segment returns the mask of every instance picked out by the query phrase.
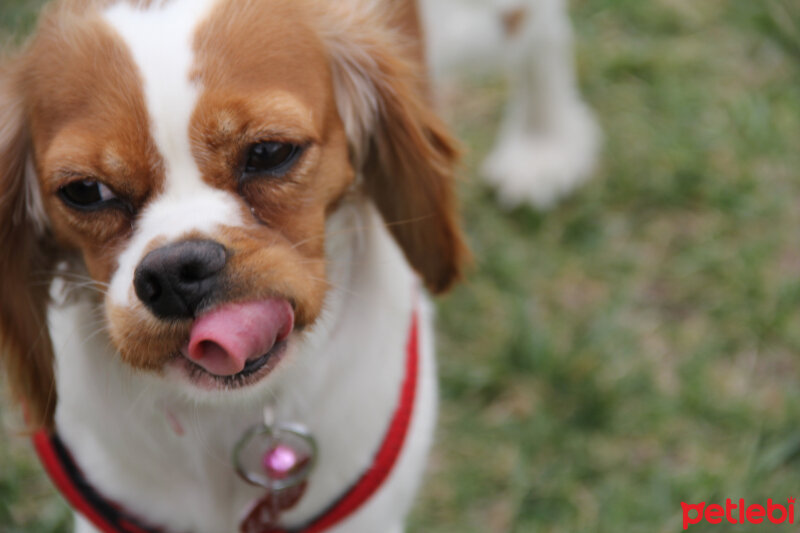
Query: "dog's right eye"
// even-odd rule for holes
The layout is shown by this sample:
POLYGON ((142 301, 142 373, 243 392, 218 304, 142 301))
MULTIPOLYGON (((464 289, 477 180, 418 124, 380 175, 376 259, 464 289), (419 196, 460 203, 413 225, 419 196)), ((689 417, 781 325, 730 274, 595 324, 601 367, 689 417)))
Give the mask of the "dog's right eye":
POLYGON ((302 147, 296 144, 277 142, 262 142, 254 145, 250 148, 244 168, 244 177, 263 176, 282 177, 288 173, 299 158, 303 151, 302 147))
POLYGON ((114 205, 118 205, 121 203, 116 195, 105 185, 97 181, 91 180, 79 180, 71 183, 60 188, 58 194, 64 203, 75 209, 86 211, 97 210, 114 205))

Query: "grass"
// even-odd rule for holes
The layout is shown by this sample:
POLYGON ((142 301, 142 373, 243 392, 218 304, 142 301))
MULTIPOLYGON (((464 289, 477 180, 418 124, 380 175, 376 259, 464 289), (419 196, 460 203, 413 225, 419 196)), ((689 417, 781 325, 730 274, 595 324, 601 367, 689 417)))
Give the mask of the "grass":
MULTIPOLYGON (((426 486, 408 530, 443 533, 530 532, 669 533, 681 530, 680 502, 717 502, 741 497, 754 504, 800 494, 800 189, 800 9, 790 0, 739 2, 719 0, 576 0, 572 1, 583 90, 601 119, 607 137, 603 163, 594 180, 557 209, 544 215, 525 209, 502 213, 474 170, 490 145, 499 118, 504 86, 498 79, 479 79, 451 97, 452 122, 470 148, 462 190, 466 224, 478 261, 468 282, 440 302, 439 332, 442 405, 439 436, 426 486)), ((67 532, 64 509, 42 481, 23 443, 9 433, 0 436, 0 531, 67 532)), ((23 31, 31 21, 32 1, 3 0, 0 17, 4 27, 23 31)), ((789 531, 778 526, 722 526, 702 525, 702 531, 789 531)))

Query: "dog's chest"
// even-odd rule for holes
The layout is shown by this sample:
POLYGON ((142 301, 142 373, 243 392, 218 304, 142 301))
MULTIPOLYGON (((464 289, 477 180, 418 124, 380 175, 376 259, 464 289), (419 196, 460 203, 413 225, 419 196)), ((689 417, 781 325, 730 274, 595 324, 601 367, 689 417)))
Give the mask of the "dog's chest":
MULTIPOLYGON (((117 362, 102 336, 94 335, 84 318, 92 313, 88 303, 51 311, 52 332, 57 343, 59 398, 58 429, 89 480, 109 499, 123 503, 126 508, 171 531, 209 532, 236 531, 248 508, 263 497, 263 490, 246 485, 233 470, 232 450, 245 431, 262 420, 263 401, 246 401, 233 405, 211 406, 180 399, 166 400, 158 381, 141 380, 117 362)), ((350 520, 343 531, 376 533, 389 524, 400 523, 408 510, 425 462, 435 419, 435 382, 429 312, 420 294, 415 296, 415 280, 389 238, 380 240, 387 249, 374 255, 383 267, 352 274, 365 288, 359 297, 331 301, 329 312, 303 350, 287 359, 287 364, 276 377, 280 385, 275 391, 277 418, 304 423, 319 442, 319 460, 300 505, 285 515, 285 524, 303 523, 333 504, 368 468, 384 437, 396 407, 404 375, 409 326, 415 301, 420 309, 420 369, 412 420, 404 448, 392 473, 375 496, 350 520)))

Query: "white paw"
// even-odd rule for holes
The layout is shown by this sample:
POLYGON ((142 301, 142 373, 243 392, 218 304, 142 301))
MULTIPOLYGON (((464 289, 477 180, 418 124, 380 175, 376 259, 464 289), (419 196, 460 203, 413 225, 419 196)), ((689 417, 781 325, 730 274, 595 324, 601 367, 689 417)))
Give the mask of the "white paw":
POLYGON ((523 204, 529 204, 538 209, 547 209, 566 196, 590 177, 596 164, 601 136, 600 131, 590 110, 581 102, 577 101, 571 108, 559 114, 557 124, 547 130, 536 130, 519 124, 502 128, 495 146, 483 165, 483 173, 489 183, 496 187, 499 200, 504 207, 511 208, 523 204))

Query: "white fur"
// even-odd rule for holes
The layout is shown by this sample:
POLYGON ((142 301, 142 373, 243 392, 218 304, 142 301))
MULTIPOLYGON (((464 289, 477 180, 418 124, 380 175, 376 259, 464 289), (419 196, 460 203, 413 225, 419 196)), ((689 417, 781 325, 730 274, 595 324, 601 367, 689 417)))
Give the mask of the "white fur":
MULTIPOLYGON (((336 252, 332 282, 337 288, 330 293, 322 321, 302 339, 268 392, 276 403, 279 419, 306 423, 320 443, 320 459, 301 504, 286 516, 287 524, 301 523, 325 509, 364 472, 380 444, 399 399, 411 313, 416 301, 421 313, 421 364, 416 404, 407 444, 390 479, 356 515, 333 531, 352 533, 378 533, 401 527, 418 485, 433 432, 436 400, 430 311, 402 254, 367 201, 355 201, 338 212, 329 224, 330 250, 336 252)), ((235 531, 245 509, 262 494, 241 482, 231 468, 230 453, 235 442, 246 428, 260 421, 265 399, 213 406, 191 403, 159 381, 130 371, 109 348, 109 341, 86 317, 98 312, 88 300, 54 307, 50 312, 51 331, 57 356, 59 403, 57 413, 58 430, 92 483, 111 499, 124 502, 127 508, 173 531, 208 533, 235 531), (168 410, 179 418, 187 431, 183 437, 174 434, 164 413, 168 410)))
POLYGON ((225 192, 200 184, 197 190, 186 194, 184 198, 177 194, 173 195, 167 192, 153 202, 142 214, 137 225, 137 232, 118 259, 118 268, 111 280, 108 296, 112 303, 119 306, 130 306, 136 297, 133 288, 133 277, 136 267, 142 259, 149 245, 158 238, 173 242, 189 232, 212 235, 217 228, 224 225, 232 226, 241 223, 240 211, 236 201, 225 192))
POLYGON ((175 240, 190 231, 210 234, 221 225, 235 225, 241 223, 237 201, 230 194, 205 184, 191 152, 189 128, 200 90, 190 79, 194 58, 192 43, 196 28, 209 14, 217 0, 174 0, 163 5, 144 10, 127 3, 114 4, 105 14, 106 20, 127 45, 139 69, 151 126, 151 135, 165 163, 166 179, 164 192, 149 205, 140 218, 135 236, 119 258, 119 267, 112 279, 109 294, 112 303, 118 306, 130 306, 135 300, 132 283, 134 270, 141 260, 148 245, 156 239, 175 240))
POLYGON ((498 190, 500 201, 508 207, 528 203, 538 208, 548 208, 589 178, 596 163, 600 141, 600 131, 591 112, 579 95, 575 79, 572 52, 572 33, 564 0, 496 0, 477 2, 470 0, 423 0, 431 63, 440 80, 453 72, 466 69, 490 73, 495 66, 505 65, 510 84, 508 101, 496 143, 483 166, 483 174, 498 190), (517 8, 524 9, 526 14, 519 32, 509 37, 502 26, 502 12, 517 8))

